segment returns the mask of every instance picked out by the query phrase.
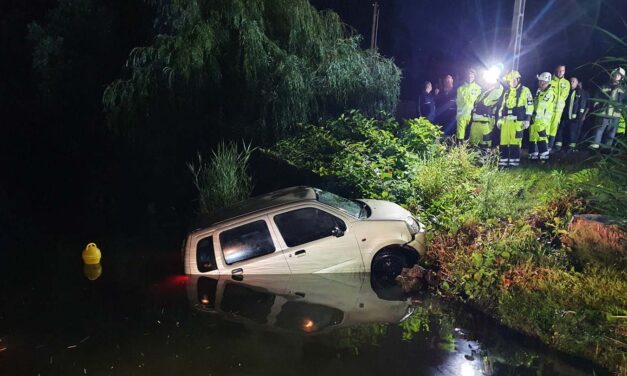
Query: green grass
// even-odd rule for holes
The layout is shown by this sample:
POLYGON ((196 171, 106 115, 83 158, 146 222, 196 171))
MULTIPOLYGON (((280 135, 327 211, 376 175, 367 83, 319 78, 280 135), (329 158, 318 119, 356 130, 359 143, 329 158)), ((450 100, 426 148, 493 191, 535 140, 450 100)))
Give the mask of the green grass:
POLYGON ((188 163, 188 167, 193 176, 194 183, 199 193, 199 209, 202 214, 210 214, 214 211, 248 198, 252 190, 252 180, 247 171, 249 158, 253 150, 250 145, 243 144, 241 151, 235 143, 226 144, 222 141, 212 153, 211 161, 204 161, 199 152, 195 163, 188 163))

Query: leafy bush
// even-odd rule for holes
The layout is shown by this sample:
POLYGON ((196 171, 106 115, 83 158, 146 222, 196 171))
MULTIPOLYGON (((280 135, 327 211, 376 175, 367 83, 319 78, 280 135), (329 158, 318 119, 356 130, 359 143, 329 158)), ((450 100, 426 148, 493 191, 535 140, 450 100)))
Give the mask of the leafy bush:
POLYGON ((249 197, 252 190, 252 182, 247 170, 248 161, 253 150, 250 145, 244 144, 241 151, 234 142, 227 144, 222 141, 212 153, 212 159, 208 162, 203 161, 202 156, 198 153, 197 163, 188 163, 188 167, 193 176, 194 183, 199 192, 200 212, 204 214, 210 214, 220 208, 228 206, 249 197))
POLYGON ((369 118, 357 111, 351 111, 334 120, 326 121, 318 126, 306 125, 300 136, 284 139, 266 151, 297 166, 334 179, 351 194, 356 196, 394 200, 407 206, 415 206, 417 202, 416 192, 411 184, 421 159, 419 152, 430 155, 441 153, 442 149, 437 148, 440 131, 427 121, 412 123, 413 131, 407 131, 391 117, 384 114, 381 119, 369 118), (417 136, 406 138, 402 135, 414 135, 421 134, 422 145, 411 143, 417 136))

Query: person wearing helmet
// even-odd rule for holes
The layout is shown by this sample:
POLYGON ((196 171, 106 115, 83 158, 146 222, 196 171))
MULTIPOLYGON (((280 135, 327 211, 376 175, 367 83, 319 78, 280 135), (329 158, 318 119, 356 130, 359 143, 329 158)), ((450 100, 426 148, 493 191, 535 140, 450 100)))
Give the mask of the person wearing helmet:
POLYGON ((534 160, 546 160, 549 158, 548 143, 548 137, 547 130, 551 123, 557 97, 551 85, 551 75, 548 71, 537 75, 538 83, 538 90, 535 96, 533 121, 530 129, 529 138, 529 159, 534 160))
POLYGON ((479 147, 481 151, 481 159, 485 160, 492 145, 492 132, 495 124, 496 112, 501 100, 503 91, 503 85, 496 80, 493 82, 485 82, 486 87, 476 100, 471 114, 470 135, 469 139, 470 143, 479 147))
POLYGON ((517 71, 513 70, 506 74, 504 78, 508 84, 508 89, 504 92, 497 122, 497 126, 500 130, 499 161, 499 166, 503 167, 512 166, 518 166, 520 162, 520 150, 522 143, 523 131, 529 127, 534 108, 533 97, 530 90, 521 83, 521 74, 517 71))
POLYGON ((594 140, 590 146, 591 149, 598 150, 601 146, 610 147, 617 132, 620 119, 622 115, 620 105, 624 106, 627 101, 624 85, 621 84, 625 76, 625 70, 619 67, 612 71, 609 82, 601 87, 596 97, 608 101, 603 103, 596 100, 594 107, 594 115, 597 116, 596 125, 596 129, 594 135, 594 140))
POLYGON ((456 99, 457 111, 456 120, 457 124, 456 131, 457 140, 462 140, 466 138, 466 130, 471 118, 471 114, 475 102, 481 93, 481 87, 475 82, 476 76, 476 71, 473 69, 468 69, 466 77, 466 83, 458 88, 456 99))
POLYGON ((553 113, 553 117, 547 132, 549 136, 549 152, 553 149, 563 110, 570 91, 570 82, 564 78, 566 70, 565 65, 558 65, 555 70, 555 74, 552 78, 551 85, 557 97, 556 104, 553 113))

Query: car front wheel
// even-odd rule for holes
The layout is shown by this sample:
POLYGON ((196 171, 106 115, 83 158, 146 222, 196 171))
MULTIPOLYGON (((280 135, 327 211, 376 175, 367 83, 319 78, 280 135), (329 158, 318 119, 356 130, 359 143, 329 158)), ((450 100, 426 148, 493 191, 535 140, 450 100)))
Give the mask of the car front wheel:
POLYGON ((401 255, 395 252, 387 252, 380 255, 377 255, 372 265, 372 273, 378 277, 390 280, 394 280, 401 272, 403 268, 407 267, 407 262, 405 258, 401 255))

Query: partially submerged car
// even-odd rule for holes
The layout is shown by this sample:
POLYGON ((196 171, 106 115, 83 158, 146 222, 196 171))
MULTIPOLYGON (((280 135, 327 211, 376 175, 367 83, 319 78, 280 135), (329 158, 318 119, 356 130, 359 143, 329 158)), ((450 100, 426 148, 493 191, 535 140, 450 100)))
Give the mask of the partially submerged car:
POLYGON ((375 272, 393 275, 400 273, 401 269, 415 264, 425 251, 425 228, 409 211, 391 202, 379 200, 350 200, 316 188, 299 186, 287 188, 249 199, 221 211, 219 216, 212 219, 188 235, 183 247, 183 261, 186 274, 232 275, 241 274, 290 274, 375 272))

